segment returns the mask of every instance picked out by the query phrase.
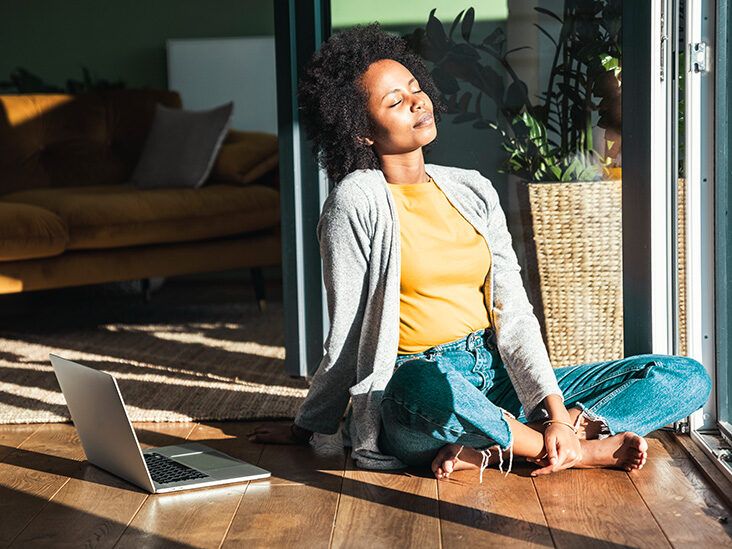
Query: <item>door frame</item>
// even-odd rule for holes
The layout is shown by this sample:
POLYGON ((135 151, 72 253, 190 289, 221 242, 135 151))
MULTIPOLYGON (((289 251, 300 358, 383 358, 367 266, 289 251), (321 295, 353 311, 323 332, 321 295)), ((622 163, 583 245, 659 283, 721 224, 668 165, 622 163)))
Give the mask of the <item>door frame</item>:
POLYGON ((280 184, 285 352, 285 371, 293 377, 312 377, 322 360, 324 335, 328 328, 327 310, 322 275, 322 265, 316 230, 322 206, 329 191, 328 179, 312 155, 311 144, 306 138, 300 124, 297 95, 297 86, 300 74, 312 55, 331 34, 330 0, 274 0, 280 184))

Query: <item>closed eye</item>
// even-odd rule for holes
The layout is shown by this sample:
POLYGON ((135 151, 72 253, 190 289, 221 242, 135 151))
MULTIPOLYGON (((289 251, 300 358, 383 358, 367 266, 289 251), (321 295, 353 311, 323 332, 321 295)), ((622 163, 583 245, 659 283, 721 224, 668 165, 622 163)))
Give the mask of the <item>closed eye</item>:
MULTIPOLYGON (((390 108, 394 107, 402 103, 401 99, 400 101, 394 104, 389 107, 390 108)), ((421 93, 424 91, 420 89, 412 93, 421 93)))

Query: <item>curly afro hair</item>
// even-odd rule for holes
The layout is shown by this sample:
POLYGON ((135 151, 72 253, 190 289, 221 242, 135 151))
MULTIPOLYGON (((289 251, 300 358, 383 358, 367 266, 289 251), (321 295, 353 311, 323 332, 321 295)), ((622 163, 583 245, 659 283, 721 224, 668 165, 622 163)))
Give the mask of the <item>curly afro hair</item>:
POLYGON ((359 169, 379 169, 381 164, 373 147, 358 142, 357 136, 371 134, 373 129, 367 109, 367 93, 360 83, 361 77, 372 63, 382 59, 392 59, 402 64, 417 78, 421 88, 432 100, 435 123, 439 122, 441 113, 446 111, 446 105, 422 59, 410 49, 406 39, 389 34, 383 30, 378 22, 365 25, 358 25, 332 35, 312 57, 299 81, 298 94, 301 121, 307 136, 312 142, 312 152, 333 182, 337 183, 350 172, 359 169))

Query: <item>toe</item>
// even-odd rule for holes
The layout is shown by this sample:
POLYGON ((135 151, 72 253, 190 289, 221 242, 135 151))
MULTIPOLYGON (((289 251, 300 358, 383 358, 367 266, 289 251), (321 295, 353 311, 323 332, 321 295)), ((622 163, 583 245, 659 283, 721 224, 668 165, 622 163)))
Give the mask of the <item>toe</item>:
POLYGON ((438 454, 433 461, 431 465, 433 472, 437 473, 440 468, 441 465, 443 460, 442 457, 442 452, 439 452, 438 454))
POLYGON ((445 463, 454 456, 456 452, 453 445, 448 444, 442 447, 437 453, 432 462, 432 469, 435 473, 442 468, 444 468, 445 463))
POLYGON ((639 435, 638 438, 638 449, 642 452, 647 452, 648 448, 648 443, 645 438, 639 435))

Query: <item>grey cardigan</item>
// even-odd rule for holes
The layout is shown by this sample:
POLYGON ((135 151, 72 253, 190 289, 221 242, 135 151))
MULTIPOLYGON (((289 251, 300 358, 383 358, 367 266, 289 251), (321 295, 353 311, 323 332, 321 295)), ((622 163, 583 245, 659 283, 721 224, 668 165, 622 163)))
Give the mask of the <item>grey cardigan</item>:
MULTIPOLYGON (((324 344, 324 355, 311 381, 309 391, 294 420, 297 425, 317 433, 336 434, 350 400, 352 407, 351 433, 343 432, 344 438, 352 447, 351 455, 358 467, 366 469, 399 469, 407 466, 396 457, 381 453, 377 443, 380 427, 380 403, 383 392, 393 373, 399 340, 400 270, 400 234, 398 213, 383 172, 377 168, 349 173, 327 196, 317 227, 330 325, 324 344)), ((426 163, 425 169, 452 204, 485 238, 493 257, 488 283, 491 325, 495 327, 498 349, 528 422, 547 417, 542 401, 548 394, 557 394, 563 397, 541 336, 539 325, 523 286, 520 270, 496 191, 490 181, 477 171, 426 163)))

